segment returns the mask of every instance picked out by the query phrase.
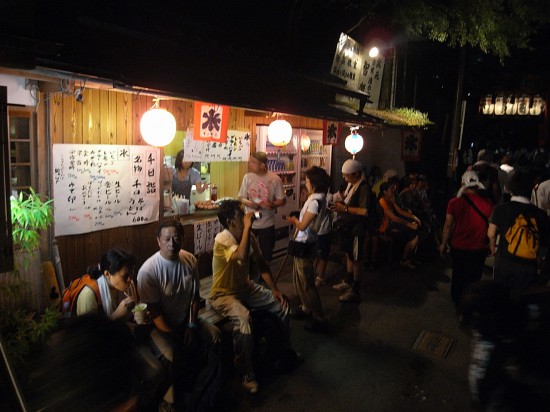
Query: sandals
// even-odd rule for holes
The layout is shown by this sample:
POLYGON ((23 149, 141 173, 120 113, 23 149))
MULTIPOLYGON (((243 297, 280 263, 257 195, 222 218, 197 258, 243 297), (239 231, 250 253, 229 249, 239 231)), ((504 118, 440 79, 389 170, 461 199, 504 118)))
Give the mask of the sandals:
POLYGON ((324 286, 326 284, 325 279, 320 277, 321 276, 316 276, 315 279, 315 286, 317 287, 324 286))

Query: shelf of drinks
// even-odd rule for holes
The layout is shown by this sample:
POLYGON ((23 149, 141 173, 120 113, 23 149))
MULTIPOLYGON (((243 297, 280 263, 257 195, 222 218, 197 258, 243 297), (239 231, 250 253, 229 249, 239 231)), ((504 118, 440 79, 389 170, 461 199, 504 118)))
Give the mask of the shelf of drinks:
POLYGON ((293 151, 282 151, 284 150, 278 151, 271 151, 270 150, 266 151, 266 153, 267 156, 277 156, 281 155, 293 156, 297 154, 297 152, 293 151))
POLYGON ((292 175, 296 174, 296 171, 292 171, 282 170, 280 171, 272 170, 270 171, 278 175, 292 175))

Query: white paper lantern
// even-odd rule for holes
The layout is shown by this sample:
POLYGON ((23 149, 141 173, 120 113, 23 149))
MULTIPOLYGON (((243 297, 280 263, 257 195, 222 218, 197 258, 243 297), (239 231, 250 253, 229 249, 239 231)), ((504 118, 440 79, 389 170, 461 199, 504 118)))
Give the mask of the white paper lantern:
POLYGON ((275 146, 281 147, 286 145, 290 142, 292 135, 292 128, 289 122, 285 120, 275 120, 269 125, 268 130, 268 138, 269 142, 275 146))
POLYGON ((302 135, 301 137, 300 146, 301 144, 301 149, 304 153, 305 152, 310 148, 311 141, 310 137, 306 135, 302 135))
POLYGON ((348 152, 354 156, 357 153, 363 148, 364 140, 363 142, 363 137, 358 134, 356 130, 352 130, 351 134, 346 137, 345 142, 345 147, 348 152))
POLYGON ((143 139, 149 144, 153 146, 160 147, 166 146, 168 144, 174 139, 176 131, 176 121, 173 115, 165 109, 153 108, 142 115, 140 123, 140 129, 143 139))

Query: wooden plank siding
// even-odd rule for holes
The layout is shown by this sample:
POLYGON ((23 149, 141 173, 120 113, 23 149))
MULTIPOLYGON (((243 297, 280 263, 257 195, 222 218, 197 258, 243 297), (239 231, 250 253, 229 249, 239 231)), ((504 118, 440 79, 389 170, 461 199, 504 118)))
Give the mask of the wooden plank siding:
MULTIPOLYGON (((49 105, 49 123, 50 143, 145 145, 139 131, 139 124, 142 114, 153 106, 153 97, 107 90, 87 89, 83 93, 82 102, 77 102, 73 95, 58 93, 46 95, 49 105)), ((158 222, 149 224, 114 228, 85 234, 56 237, 57 241, 65 282, 85 272, 87 266, 97 264, 102 254, 111 247, 120 247, 134 254, 139 265, 158 249, 155 233, 158 222)), ((242 179, 247 170, 247 162, 211 162, 211 181, 218 186, 218 197, 236 197, 242 179)), ((256 124, 269 124, 273 119, 254 112, 254 116, 245 115, 245 109, 231 108, 230 113, 229 130, 247 130, 251 132, 251 150, 255 151, 256 124)), ((160 100, 160 107, 165 108, 173 114, 176 120, 177 130, 186 130, 193 122, 194 102, 181 100, 160 100)), ((292 116, 284 116, 295 127, 322 128, 322 120, 292 116)), ((45 154, 41 153, 42 161, 52 161, 45 158, 45 154)), ((39 135, 39 140, 47 141, 39 135)), ((44 110, 43 104, 39 110, 44 110)))

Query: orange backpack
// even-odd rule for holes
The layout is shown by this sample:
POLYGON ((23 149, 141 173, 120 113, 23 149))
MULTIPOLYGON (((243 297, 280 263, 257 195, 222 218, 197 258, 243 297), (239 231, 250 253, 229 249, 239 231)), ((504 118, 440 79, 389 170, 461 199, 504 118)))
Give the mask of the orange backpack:
POLYGON ((516 218, 513 225, 507 229, 505 236, 508 243, 507 252, 512 255, 520 258, 532 260, 536 259, 539 247, 539 234, 536 220, 524 214, 520 213, 516 218))
POLYGON ((67 318, 76 315, 76 303, 80 294, 84 287, 88 286, 92 289, 98 302, 98 306, 101 306, 101 298, 99 288, 97 281, 87 274, 83 275, 83 276, 73 279, 63 293, 61 305, 61 310, 63 314, 63 317, 67 318))

